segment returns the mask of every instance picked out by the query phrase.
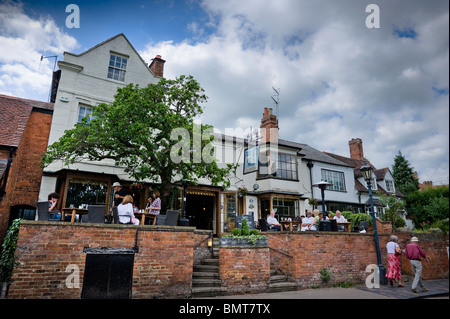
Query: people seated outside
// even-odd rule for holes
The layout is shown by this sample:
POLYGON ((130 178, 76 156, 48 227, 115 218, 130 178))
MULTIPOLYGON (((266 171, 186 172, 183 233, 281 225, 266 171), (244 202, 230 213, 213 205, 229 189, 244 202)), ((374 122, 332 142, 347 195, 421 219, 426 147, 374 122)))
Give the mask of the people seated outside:
POLYGON ((149 213, 153 215, 159 215, 161 210, 161 204, 160 193, 158 190, 154 190, 153 192, 153 196, 154 200, 152 202, 149 207, 149 213))
POLYGON ((267 223, 269 227, 269 229, 280 231, 281 231, 281 226, 278 221, 274 216, 275 216, 275 212, 272 210, 267 218, 267 223))
POLYGON ((301 231, 314 230, 316 230, 315 225, 313 228, 312 226, 314 222, 314 218, 311 213, 312 212, 308 210, 306 213, 306 218, 305 216, 302 220, 301 231))
POLYGON ((123 199, 121 205, 120 203, 117 207, 119 218, 119 223, 123 224, 127 224, 131 222, 131 223, 135 225, 139 225, 140 221, 135 216, 133 212, 133 197, 130 195, 126 195, 123 199), (128 216, 130 217, 125 217, 128 216))
POLYGON ((60 210, 57 210, 57 203, 60 197, 59 194, 55 193, 52 193, 48 195, 48 204, 49 220, 61 220, 62 215, 60 210))
POLYGON ((347 222, 346 218, 343 216, 339 210, 337 210, 335 214, 334 219, 338 222, 336 223, 347 222))

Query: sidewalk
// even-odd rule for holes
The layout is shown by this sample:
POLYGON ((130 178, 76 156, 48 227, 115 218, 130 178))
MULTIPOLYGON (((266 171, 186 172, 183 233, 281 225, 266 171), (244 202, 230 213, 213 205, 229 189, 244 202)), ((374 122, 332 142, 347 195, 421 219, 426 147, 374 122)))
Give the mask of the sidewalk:
POLYGON ((273 293, 250 294, 240 295, 224 296, 209 298, 198 298, 201 299, 403 299, 426 298, 438 297, 449 298, 449 279, 443 279, 441 280, 424 280, 425 287, 428 289, 428 292, 422 292, 418 289, 420 293, 416 294, 411 291, 411 282, 404 283, 405 287, 398 288, 396 284, 392 287, 389 285, 381 285, 380 288, 374 288, 370 289, 365 286, 356 286, 352 288, 330 288, 308 289, 293 291, 273 293))

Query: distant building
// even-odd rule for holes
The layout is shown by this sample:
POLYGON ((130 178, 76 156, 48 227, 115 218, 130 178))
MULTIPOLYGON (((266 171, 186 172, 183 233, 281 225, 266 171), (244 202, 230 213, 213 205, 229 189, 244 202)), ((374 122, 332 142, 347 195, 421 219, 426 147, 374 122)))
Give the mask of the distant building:
POLYGON ((7 229, 15 218, 22 218, 34 220, 42 174, 42 170, 40 166, 40 160, 46 151, 53 110, 53 103, 47 103, 4 95, 0 95, 0 120, 1 124, 0 143, 0 243, 6 234, 7 229))

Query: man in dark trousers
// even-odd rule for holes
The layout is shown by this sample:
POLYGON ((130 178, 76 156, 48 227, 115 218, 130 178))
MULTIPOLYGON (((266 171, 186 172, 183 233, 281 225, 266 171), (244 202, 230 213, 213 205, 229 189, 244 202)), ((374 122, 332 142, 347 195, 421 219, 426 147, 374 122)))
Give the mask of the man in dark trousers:
POLYGON ((424 258, 427 262, 429 261, 425 253, 422 248, 418 245, 418 241, 419 241, 417 237, 411 237, 411 243, 406 246, 405 253, 406 256, 410 261, 414 275, 414 279, 412 285, 412 290, 414 293, 418 293, 417 287, 420 286, 423 292, 428 291, 424 286, 422 279, 422 265, 421 258, 424 258))

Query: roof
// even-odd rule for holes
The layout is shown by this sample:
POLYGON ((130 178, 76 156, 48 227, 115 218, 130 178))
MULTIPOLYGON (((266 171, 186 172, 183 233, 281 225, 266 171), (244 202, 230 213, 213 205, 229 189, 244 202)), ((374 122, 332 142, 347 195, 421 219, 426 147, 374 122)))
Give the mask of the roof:
MULTIPOLYGON (((70 54, 70 55, 78 57, 83 55, 94 50, 103 45, 119 37, 123 37, 124 38, 135 53, 140 59, 145 66, 147 66, 147 64, 128 39, 123 33, 120 33, 104 41, 85 51, 79 54, 77 54, 65 51, 64 54, 70 54)), ((156 76, 149 67, 148 69, 150 71, 156 78, 156 76)))
POLYGON ((2 123, 2 130, 0 136, 0 146, 18 147, 32 111, 35 110, 41 110, 53 112, 53 103, 42 102, 10 96, 0 94, 0 123, 2 123))
POLYGON ((342 166, 353 167, 353 166, 349 164, 338 159, 328 155, 328 154, 315 149, 306 144, 288 141, 287 140, 279 139, 278 144, 279 145, 295 148, 299 149, 299 154, 304 156, 303 159, 332 164, 338 165, 342 166))

